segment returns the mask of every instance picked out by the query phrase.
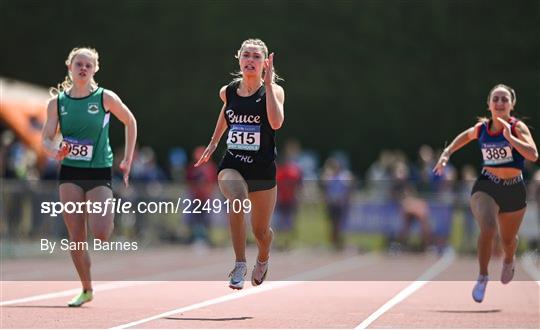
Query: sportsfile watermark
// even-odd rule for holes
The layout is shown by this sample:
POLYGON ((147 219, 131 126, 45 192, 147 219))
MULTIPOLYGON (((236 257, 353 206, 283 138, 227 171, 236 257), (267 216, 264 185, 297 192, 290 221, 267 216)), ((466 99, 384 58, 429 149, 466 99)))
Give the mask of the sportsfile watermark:
POLYGON ((230 200, 212 199, 200 200, 202 199, 189 199, 179 197, 175 202, 171 201, 161 201, 139 202, 135 203, 118 198, 109 198, 104 201, 67 202, 45 201, 41 203, 41 213, 56 217, 64 212, 68 214, 99 214, 103 216, 110 214, 127 214, 131 213, 148 214, 195 214, 212 213, 216 214, 224 212, 228 214, 231 213, 251 213, 251 202, 248 198, 243 200, 239 199, 230 200))

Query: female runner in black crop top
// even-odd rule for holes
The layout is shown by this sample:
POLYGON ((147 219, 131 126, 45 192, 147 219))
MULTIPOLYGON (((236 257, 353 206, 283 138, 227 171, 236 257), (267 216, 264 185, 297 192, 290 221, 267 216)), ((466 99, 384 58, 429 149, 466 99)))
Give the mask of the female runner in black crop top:
MULTIPOLYGON (((223 194, 229 201, 250 199, 251 205, 251 224, 258 248, 258 256, 250 279, 253 286, 260 285, 266 278, 270 248, 274 233, 270 227, 270 222, 276 201, 275 162, 275 131, 281 127, 284 119, 284 89, 277 84, 273 66, 273 53, 269 54, 265 43, 259 39, 248 39, 243 42, 237 54, 240 68, 240 77, 227 86, 223 86, 220 91, 220 97, 224 103, 211 140, 203 155, 195 166, 205 163, 215 150, 224 132, 228 129, 227 150, 219 166, 218 183, 223 194)), ((242 289, 247 271, 245 252, 246 244, 246 234, 243 212, 236 213, 232 211, 228 213, 230 218, 230 229, 236 260, 234 269, 230 273, 229 287, 233 289, 242 289)))

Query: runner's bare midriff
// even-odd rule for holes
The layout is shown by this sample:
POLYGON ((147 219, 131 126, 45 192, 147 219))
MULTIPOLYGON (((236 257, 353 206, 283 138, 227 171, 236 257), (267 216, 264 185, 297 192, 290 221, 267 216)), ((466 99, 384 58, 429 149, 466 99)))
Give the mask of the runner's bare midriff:
POLYGON ((502 179, 507 179, 516 177, 522 174, 522 170, 515 168, 511 168, 507 167, 507 168, 485 166, 483 169, 484 169, 488 172, 502 179))

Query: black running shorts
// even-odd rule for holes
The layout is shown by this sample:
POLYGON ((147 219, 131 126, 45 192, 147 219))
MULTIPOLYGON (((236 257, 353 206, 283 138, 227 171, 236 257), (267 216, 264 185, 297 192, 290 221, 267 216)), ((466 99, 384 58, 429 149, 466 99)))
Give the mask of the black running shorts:
POLYGON ((112 167, 102 168, 81 168, 62 165, 60 170, 59 179, 59 184, 68 183, 74 184, 82 188, 84 192, 87 192, 94 188, 101 186, 107 187, 111 189, 112 167))
POLYGON ((233 169, 238 171, 242 175, 248 186, 248 191, 251 192, 266 190, 270 189, 276 186, 276 166, 275 161, 266 162, 264 161, 258 161, 248 156, 234 155, 227 151, 221 161, 218 167, 218 173, 224 169, 233 169))
POLYGON ((526 207, 526 187, 521 175, 515 178, 505 179, 499 178, 488 172, 483 170, 477 179, 472 190, 471 195, 478 191, 484 192, 493 198, 500 208, 499 213, 512 212, 520 210, 526 207))

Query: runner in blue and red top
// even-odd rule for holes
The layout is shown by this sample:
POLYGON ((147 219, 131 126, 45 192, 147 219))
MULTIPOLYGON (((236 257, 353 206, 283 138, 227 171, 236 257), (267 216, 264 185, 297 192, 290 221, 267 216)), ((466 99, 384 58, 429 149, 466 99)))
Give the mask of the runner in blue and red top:
POLYGON ((471 209, 480 229, 478 244, 479 276, 472 292, 473 299, 478 303, 483 301, 488 280, 488 266, 491 255, 493 239, 497 229, 497 223, 505 255, 500 279, 503 284, 509 283, 513 278, 515 253, 518 241, 517 234, 526 210, 526 189, 523 179, 522 172, 525 160, 534 161, 538 160, 538 150, 526 124, 509 115, 516 105, 516 93, 511 87, 501 84, 492 88, 488 96, 487 102, 491 115, 491 119, 483 118, 474 126, 459 134, 449 146, 445 148, 433 171, 439 175, 443 173, 451 154, 473 140, 478 139, 482 155, 482 170, 472 190, 471 201, 471 209))

